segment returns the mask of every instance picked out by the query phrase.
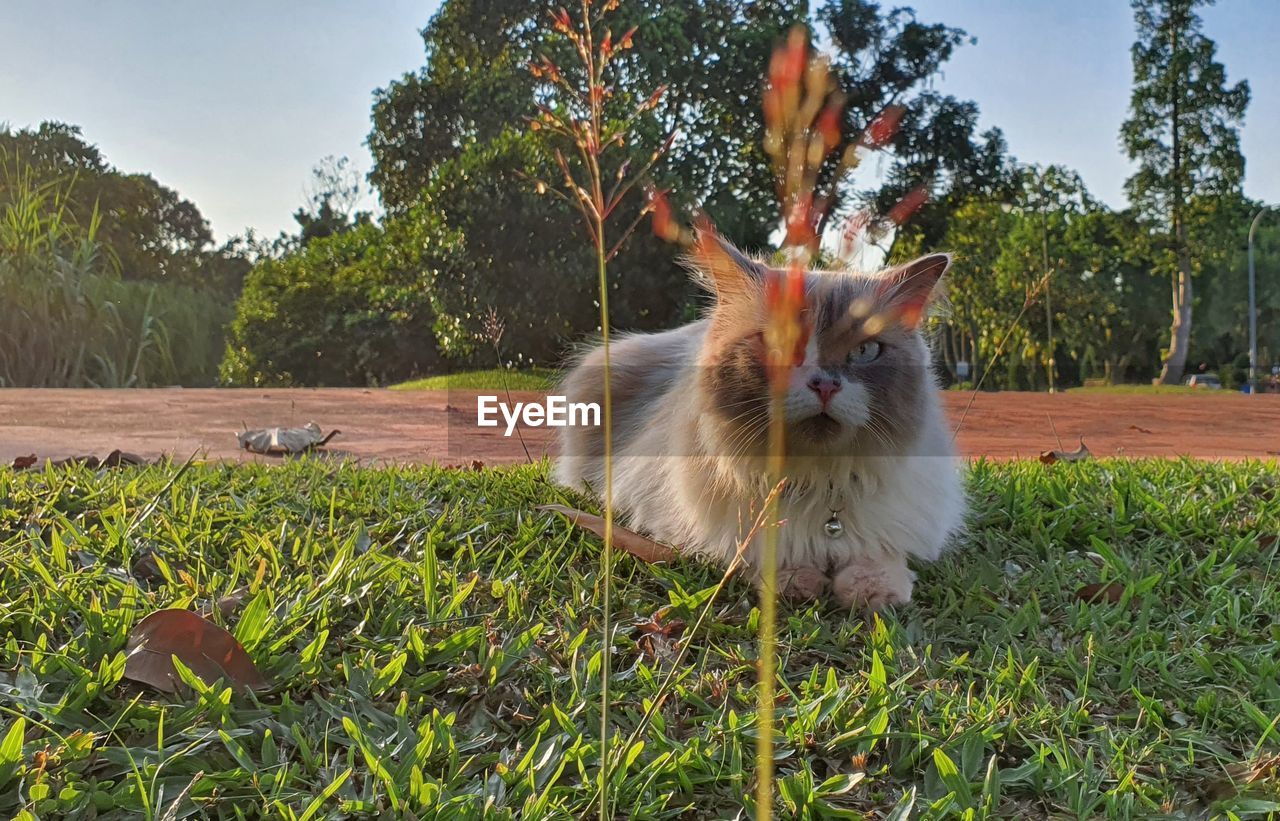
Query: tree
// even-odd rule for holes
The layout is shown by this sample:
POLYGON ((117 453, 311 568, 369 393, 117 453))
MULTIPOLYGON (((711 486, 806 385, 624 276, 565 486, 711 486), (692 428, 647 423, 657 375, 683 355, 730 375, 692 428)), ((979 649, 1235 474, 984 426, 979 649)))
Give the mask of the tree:
POLYGON ((1216 45, 1203 34, 1195 8, 1210 4, 1213 0, 1132 0, 1138 36, 1132 48, 1134 79, 1129 118, 1121 128, 1122 141, 1130 157, 1139 163, 1139 169, 1126 183, 1126 192, 1140 215, 1156 229, 1159 265, 1156 272, 1169 275, 1172 283, 1172 319, 1169 348, 1158 380, 1166 385, 1181 382, 1190 344, 1196 273, 1200 266, 1200 251, 1190 237, 1191 201, 1197 200, 1202 210, 1212 214, 1216 200, 1238 196, 1244 165, 1237 134, 1251 95, 1246 81, 1228 87, 1224 66, 1215 59, 1216 45))
POLYGON ((970 39, 964 30, 938 23, 922 23, 911 8, 894 8, 885 12, 872 0, 827 0, 815 11, 816 22, 829 36, 833 50, 833 67, 846 100, 842 141, 835 154, 844 151, 869 125, 890 110, 900 119, 888 140, 884 175, 877 186, 845 198, 851 206, 864 208, 881 218, 914 189, 926 191, 930 197, 905 230, 894 232, 889 253, 897 260, 939 247, 950 213, 972 198, 1007 199, 1013 195, 1017 179, 999 128, 977 133, 978 109, 974 103, 928 89, 928 84, 959 46, 970 39))
MULTIPOLYGON (((1260 203, 1243 200, 1230 211, 1229 244, 1214 267, 1215 275, 1200 292, 1199 315, 1193 339, 1196 349, 1205 351, 1203 357, 1216 364, 1226 364, 1242 354, 1247 356, 1248 326, 1247 231, 1250 220, 1260 207, 1260 203)), ((1280 226, 1273 212, 1267 212, 1259 223, 1255 239, 1258 363, 1260 376, 1269 377, 1271 364, 1280 361, 1280 278, 1274 274, 1280 270, 1280 226)))
POLYGON ((1092 377, 1122 382, 1127 373, 1155 363, 1157 317, 1153 317, 1151 296, 1157 282, 1147 274, 1149 264, 1131 238, 1139 233, 1131 213, 1110 211, 1090 195, 1077 173, 1057 166, 1028 168, 1020 173, 1018 193, 1004 202, 974 197, 955 209, 942 244, 957 256, 950 282, 949 310, 941 318, 940 348, 945 365, 953 371, 956 361, 971 362, 973 379, 989 388, 1044 389, 1049 365, 1047 300, 1042 286, 1047 270, 1052 284, 1053 349, 1058 385, 1075 384, 1092 377))
POLYGON ((359 173, 351 167, 349 158, 329 155, 314 166, 305 204, 293 213, 300 230, 298 236, 286 238, 284 242, 304 246, 312 240, 334 235, 371 221, 371 214, 355 210, 366 191, 359 173))
MULTIPOLYGON (((893 146, 888 185, 848 199, 887 208, 923 179, 940 198, 932 210, 931 242, 944 231, 943 200, 993 188, 989 183, 1004 162, 1004 145, 997 131, 975 138, 977 107, 926 90, 927 83, 965 35, 960 30, 919 22, 909 10, 883 11, 868 0, 831 0, 810 20, 804 3, 793 0, 666 2, 662 0, 628 0, 613 14, 614 38, 634 26, 633 47, 621 54, 609 112, 620 119, 660 87, 668 88, 635 123, 617 169, 641 167, 672 130, 679 136, 652 176, 680 210, 698 208, 709 214, 721 231, 749 250, 767 250, 779 217, 772 169, 764 150, 760 94, 773 45, 796 23, 809 22, 830 33, 839 53, 835 66, 852 104, 841 129, 848 148, 872 119, 894 105, 906 112, 893 146)), ((519 348, 539 361, 556 360, 569 339, 595 327, 580 287, 572 208, 548 196, 532 200, 533 181, 560 179, 545 133, 513 134, 547 97, 548 77, 529 73, 528 64, 544 53, 562 68, 576 62, 563 56, 571 44, 548 23, 555 4, 540 0, 447 0, 423 31, 426 65, 376 92, 369 144, 375 160, 370 177, 389 213, 401 216, 428 199, 448 225, 466 238, 460 268, 443 271, 437 291, 459 330, 476 327, 488 306, 502 309, 512 343, 527 329, 519 348), (534 236, 519 255, 504 249, 515 237, 534 236), (550 333, 533 332, 545 316, 550 333), (552 223, 569 236, 550 237, 552 223)), ((616 289, 610 293, 611 312, 619 326, 635 329, 665 328, 696 313, 696 298, 673 249, 642 234, 609 265, 616 289)), ((645 202, 636 191, 616 219, 623 226, 639 216, 645 202)))
MULTIPOLYGON (((622 4, 612 17, 618 35, 635 25, 634 47, 620 56, 613 108, 621 115, 663 85, 668 91, 635 129, 645 138, 631 149, 638 162, 673 130, 682 134, 655 175, 660 186, 672 189, 678 199, 705 207, 724 231, 747 245, 764 246, 776 220, 771 173, 762 148, 763 128, 759 110, 760 83, 774 43, 803 16, 803 4, 789 0, 768 0, 747 4, 732 0, 699 0, 687 3, 638 0, 622 4)), ((375 161, 370 177, 388 211, 406 211, 427 187, 436 168, 475 145, 492 141, 530 116, 549 85, 529 72, 527 64, 544 54, 563 67, 573 63, 563 53, 571 45, 547 23, 557 4, 534 0, 447 0, 423 32, 427 64, 376 92, 369 145, 375 161)))
POLYGON ((432 288, 441 266, 449 260, 459 238, 445 230, 438 219, 425 216, 390 220, 384 227, 369 223, 314 241, 280 258, 262 257, 247 276, 231 327, 221 371, 223 381, 234 384, 377 385, 400 381, 431 371, 439 363, 434 336, 435 315, 432 288))
POLYGON ((0 161, 9 175, 23 169, 36 185, 56 185, 63 193, 62 201, 68 217, 87 228, 96 217, 100 220, 96 235, 103 252, 126 280, 164 281, 209 288, 228 294, 236 292, 248 261, 237 257, 230 245, 214 249, 211 228, 197 207, 147 174, 124 173, 112 166, 95 146, 85 140, 79 127, 57 122, 46 122, 34 129, 14 130, 0 125, 0 161))
POLYGON ((535 56, 551 5, 525 0, 446 0, 421 32, 426 56, 424 67, 391 82, 386 88, 375 90, 369 146, 375 162, 368 178, 379 193, 384 207, 391 212, 405 212, 416 202, 437 166, 462 152, 470 144, 490 140, 531 113, 535 80, 526 67, 535 56))

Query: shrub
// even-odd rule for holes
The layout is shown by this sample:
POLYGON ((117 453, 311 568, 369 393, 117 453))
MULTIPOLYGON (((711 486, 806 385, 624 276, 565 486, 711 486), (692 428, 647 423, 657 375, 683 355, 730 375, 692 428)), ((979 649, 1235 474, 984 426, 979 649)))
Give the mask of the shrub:
MULTIPOLYGON (((538 364, 556 364, 569 344, 598 328, 596 269, 593 249, 583 236, 580 216, 550 193, 538 195, 534 180, 557 184, 562 174, 537 134, 508 131, 489 143, 473 145, 436 169, 413 214, 435 214, 463 239, 460 251, 442 270, 436 288, 442 330, 437 339, 442 356, 463 364, 492 365, 491 351, 475 342, 483 337, 482 319, 491 307, 505 320, 504 352, 538 364)), ((610 265, 610 307, 615 327, 628 330, 658 330, 692 317, 694 288, 670 245, 653 238, 645 221, 610 265)), ((635 210, 617 217, 617 232, 633 220, 641 201, 638 193, 626 204, 635 210)))
POLYGON ((64 206, 70 186, 54 180, 37 186, 27 168, 5 161, 0 178, 0 302, 4 314, 0 326, 0 386, 47 387, 143 387, 174 384, 211 385, 215 380, 223 327, 230 318, 230 308, 208 293, 184 286, 121 281, 113 260, 96 240, 100 219, 95 211, 86 227, 76 223, 64 206))
POLYGON ((458 240, 443 230, 439 220, 417 215, 389 221, 386 227, 368 224, 310 242, 307 246, 282 258, 261 260, 248 274, 236 310, 221 370, 223 380, 233 384, 376 385, 402 381, 430 371, 437 365, 432 285, 441 261, 452 257, 458 240))

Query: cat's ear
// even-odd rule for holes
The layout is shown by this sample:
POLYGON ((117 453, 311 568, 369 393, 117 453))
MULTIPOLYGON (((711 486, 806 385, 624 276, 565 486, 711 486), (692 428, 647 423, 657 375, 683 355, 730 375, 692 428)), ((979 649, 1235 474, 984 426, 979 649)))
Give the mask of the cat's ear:
POLYGON ((762 263, 748 257, 715 231, 707 226, 700 226, 696 233, 696 240, 693 248, 692 263, 704 274, 719 300, 747 294, 758 288, 765 278, 767 267, 762 263))
POLYGON ((923 323, 939 281, 949 268, 952 260, 951 254, 937 253, 924 256, 905 264, 887 270, 881 275, 880 298, 906 327, 916 329, 923 323))

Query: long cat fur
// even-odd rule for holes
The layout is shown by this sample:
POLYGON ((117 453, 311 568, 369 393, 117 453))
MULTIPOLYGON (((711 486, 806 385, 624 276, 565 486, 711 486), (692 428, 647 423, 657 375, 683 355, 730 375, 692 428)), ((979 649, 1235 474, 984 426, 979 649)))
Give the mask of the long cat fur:
MULTIPOLYGON (((809 272, 806 278, 807 316, 813 329, 786 396, 788 488, 780 498, 779 581, 781 592, 796 599, 834 595, 842 605, 874 607, 909 602, 915 577, 906 562, 937 559, 961 527, 965 506, 961 475, 930 367, 930 351, 918 327, 950 257, 932 254, 900 267, 870 275, 843 271, 809 272), (827 406, 808 380, 824 375, 841 383, 827 406), (824 529, 835 508, 844 530, 834 539, 824 529), (871 341, 881 345, 875 360, 863 361, 876 347, 862 347, 871 341), (856 352, 841 361, 845 346, 856 352)), ((760 509, 768 489, 764 459, 768 411, 762 356, 764 264, 745 257, 718 237, 702 237, 722 263, 704 266, 702 276, 715 298, 705 318, 667 332, 621 336, 612 343, 610 353, 614 432, 613 505, 628 525, 659 540, 727 565, 760 509)), ((599 427, 562 427, 555 477, 561 484, 600 493, 604 485, 603 440, 599 427)), ((571 401, 602 401, 603 351, 598 346, 584 353, 559 389, 571 401)), ((761 535, 744 552, 748 566, 758 571, 761 535)))

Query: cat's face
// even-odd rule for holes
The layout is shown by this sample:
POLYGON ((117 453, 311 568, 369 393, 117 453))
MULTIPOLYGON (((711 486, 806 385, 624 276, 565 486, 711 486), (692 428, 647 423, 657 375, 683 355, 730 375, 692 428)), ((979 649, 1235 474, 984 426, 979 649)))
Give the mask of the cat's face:
MULTIPOLYGON (((929 353, 919 329, 935 286, 949 264, 949 256, 938 254, 873 275, 838 272, 807 273, 805 321, 809 331, 803 351, 797 351, 780 412, 786 423, 788 452, 794 455, 830 456, 853 455, 892 455, 914 439, 924 422, 932 380, 928 375, 929 353)), ((710 266, 717 297, 702 355, 704 389, 708 391, 717 417, 716 432, 726 453, 759 453, 765 445, 771 409, 765 371, 763 280, 764 267, 723 246, 719 264, 710 266)))

